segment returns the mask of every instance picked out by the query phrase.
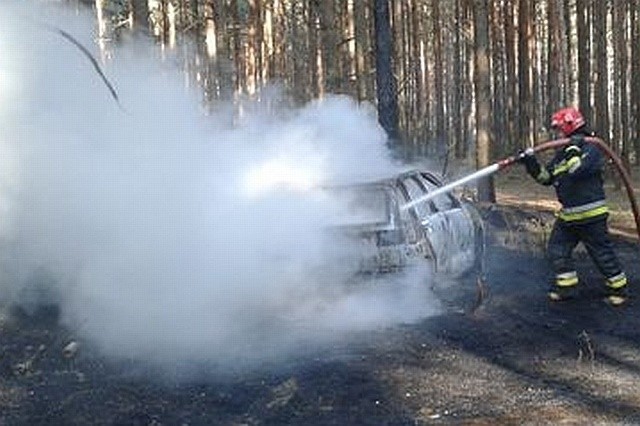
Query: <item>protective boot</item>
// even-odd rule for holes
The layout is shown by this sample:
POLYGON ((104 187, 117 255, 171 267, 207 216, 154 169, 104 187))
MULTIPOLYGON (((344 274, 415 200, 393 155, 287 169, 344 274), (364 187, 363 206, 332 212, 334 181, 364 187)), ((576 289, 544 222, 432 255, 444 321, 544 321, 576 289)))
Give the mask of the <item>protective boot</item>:
POLYGON ((552 285, 548 291, 547 296, 548 294, 548 299, 552 302, 560 302, 573 299, 576 295, 576 286, 562 287, 556 285, 552 285))
POLYGON ((626 276, 624 272, 621 273, 607 279, 607 294, 605 298, 605 302, 612 306, 617 307, 625 304, 628 298, 627 280, 626 276))
POLYGON ((558 302, 571 299, 575 297, 576 289, 578 282, 577 271, 571 271, 558 274, 556 276, 555 284, 551 286, 548 292, 548 297, 551 302, 558 302))

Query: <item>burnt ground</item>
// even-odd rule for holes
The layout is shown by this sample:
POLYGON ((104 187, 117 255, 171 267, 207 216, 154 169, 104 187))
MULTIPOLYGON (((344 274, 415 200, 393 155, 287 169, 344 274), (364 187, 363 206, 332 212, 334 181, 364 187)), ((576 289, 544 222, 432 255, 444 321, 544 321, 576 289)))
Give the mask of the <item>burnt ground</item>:
MULTIPOLYGON (((299 425, 402 424, 640 424, 640 302, 635 298, 625 307, 614 309, 601 302, 602 279, 585 255, 578 255, 579 269, 583 280, 581 298, 558 306, 549 304, 545 297, 548 270, 542 252, 548 216, 500 207, 486 212, 488 232, 484 285, 478 285, 474 276, 450 282, 440 278, 435 289, 445 307, 444 313, 420 322, 361 334, 349 349, 336 347, 320 356, 301 358, 287 368, 231 376, 224 379, 180 382, 154 381, 110 363, 82 345, 73 358, 65 358, 63 350, 73 338, 73 333, 56 324, 56 309, 44 310, 33 316, 5 306, 0 321, 0 425, 82 424, 163 425, 224 425, 295 424, 299 425)), ((616 239, 617 249, 633 285, 640 282, 640 252, 636 243, 616 239)))

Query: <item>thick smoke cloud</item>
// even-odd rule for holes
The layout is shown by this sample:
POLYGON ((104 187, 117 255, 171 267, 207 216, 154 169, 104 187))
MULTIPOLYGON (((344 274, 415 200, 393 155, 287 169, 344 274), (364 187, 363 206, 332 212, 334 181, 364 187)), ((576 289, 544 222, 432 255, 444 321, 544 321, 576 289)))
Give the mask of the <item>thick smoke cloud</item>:
POLYGON ((344 97, 329 97, 296 110, 263 111, 259 104, 250 105, 241 117, 222 107, 214 116, 202 114, 198 95, 185 89, 178 73, 151 59, 140 59, 140 50, 121 48, 103 68, 120 94, 123 110, 119 109, 92 66, 77 48, 32 17, 63 29, 94 51, 92 19, 39 2, 4 2, 0 14, 0 123, 0 300, 30 308, 42 303, 59 303, 63 323, 109 356, 148 360, 171 369, 194 362, 220 365, 252 365, 284 358, 311 344, 319 347, 355 332, 422 318, 436 309, 426 289, 427 272, 417 269, 404 276, 391 277, 357 286, 351 284, 359 249, 328 231, 343 206, 312 188, 378 178, 398 172, 402 167, 392 160, 372 111, 344 97))

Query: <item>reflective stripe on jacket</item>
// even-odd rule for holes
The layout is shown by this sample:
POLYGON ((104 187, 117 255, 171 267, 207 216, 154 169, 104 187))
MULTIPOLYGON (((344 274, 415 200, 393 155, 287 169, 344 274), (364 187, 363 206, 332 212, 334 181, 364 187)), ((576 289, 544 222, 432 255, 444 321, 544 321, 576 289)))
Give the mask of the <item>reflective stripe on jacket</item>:
POLYGON ((579 206, 568 208, 563 208, 557 215, 557 217, 567 222, 578 221, 584 220, 600 216, 608 213, 609 209, 604 200, 594 202, 579 206))
POLYGON ((606 205, 603 183, 602 171, 604 164, 604 157, 599 148, 592 144, 585 142, 581 142, 577 146, 582 154, 565 159, 565 148, 558 149, 551 161, 541 168, 536 180, 543 185, 553 185, 559 201, 562 205, 562 209, 557 215, 559 219, 567 222, 582 221, 602 216, 608 214, 608 209, 606 205))

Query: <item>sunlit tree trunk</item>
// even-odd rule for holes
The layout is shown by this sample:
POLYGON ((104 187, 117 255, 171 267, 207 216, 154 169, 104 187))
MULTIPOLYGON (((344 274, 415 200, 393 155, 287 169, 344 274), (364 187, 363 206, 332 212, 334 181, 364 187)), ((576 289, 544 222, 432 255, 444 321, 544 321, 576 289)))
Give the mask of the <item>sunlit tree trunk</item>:
POLYGON ((321 12, 319 8, 318 2, 312 0, 309 4, 308 32, 309 36, 309 54, 308 58, 310 65, 311 86, 310 97, 321 97, 325 94, 324 62, 323 58, 320 34, 321 21, 319 16, 321 12))
POLYGON ((532 72, 533 65, 531 55, 531 50, 530 45, 533 39, 533 26, 532 21, 534 18, 531 13, 531 0, 519 0, 518 7, 518 22, 519 26, 518 43, 518 99, 520 140, 526 141, 526 145, 530 146, 534 143, 533 136, 533 127, 532 123, 533 119, 532 72))
POLYGON ((431 76, 433 72, 432 54, 433 50, 431 46, 432 37, 430 37, 432 24, 429 18, 429 4, 421 2, 419 8, 419 18, 421 22, 422 34, 420 45, 421 77, 421 85, 423 88, 423 93, 421 93, 422 113, 418 118, 420 122, 418 129, 418 134, 413 136, 419 138, 419 142, 420 154, 425 155, 429 147, 428 143, 432 138, 433 111, 432 104, 433 93, 432 84, 433 80, 431 76))
POLYGON ((530 127, 534 142, 537 142, 540 136, 540 129, 541 118, 545 113, 546 109, 545 107, 548 103, 548 94, 546 86, 546 58, 542 58, 542 53, 544 49, 543 44, 548 40, 548 36, 545 36, 548 25, 540 25, 540 22, 547 22, 546 10, 542 7, 545 2, 543 1, 530 0, 529 6, 530 8, 529 13, 531 17, 531 30, 532 38, 528 40, 529 55, 531 66, 530 74, 531 84, 531 106, 530 127))
POLYGON ((474 21, 473 0, 463 0, 461 3, 461 10, 464 17, 465 27, 469 36, 465 37, 465 41, 463 45, 465 52, 462 63, 463 69, 463 86, 464 90, 463 103, 463 112, 462 116, 465 122, 463 129, 463 136, 465 155, 465 159, 474 160, 475 137, 476 131, 475 104, 474 106, 475 96, 474 81, 475 41, 471 34, 473 34, 474 21))
MULTIPOLYGON (((478 169, 488 166, 491 162, 491 128, 490 116, 491 112, 490 89, 489 50, 489 36, 488 17, 489 11, 488 0, 473 0, 474 14, 474 29, 475 49, 474 53, 475 75, 476 115, 477 142, 476 165, 478 169)), ((495 202, 495 190, 492 176, 488 176, 478 181, 478 200, 482 202, 495 202)))
POLYGON ((594 48, 595 68, 592 76, 594 77, 595 97, 594 107, 595 111, 595 119, 593 123, 594 129, 605 139, 610 139, 609 113, 608 100, 609 86, 607 56, 607 27, 606 23, 607 13, 607 2, 598 0, 598 4, 593 7, 594 17, 593 29, 594 39, 594 48))
POLYGON ((218 41, 216 35, 217 31, 217 23, 215 19, 215 10, 214 1, 209 1, 202 10, 204 21, 204 50, 207 67, 205 74, 203 85, 205 100, 210 107, 214 100, 220 96, 220 77, 216 71, 215 64, 218 57, 218 41))
POLYGON ((356 45, 355 31, 354 0, 344 0, 341 5, 342 13, 342 26, 343 40, 340 41, 342 62, 341 67, 341 74, 346 84, 344 91, 352 97, 357 98, 356 60, 355 43, 356 45))
POLYGON ((564 53, 565 60, 567 65, 564 76, 565 86, 565 97, 563 105, 578 105, 578 73, 577 66, 578 58, 577 47, 576 26, 574 23, 575 11, 575 4, 576 0, 563 0, 561 4, 563 8, 564 39, 565 41, 564 45, 566 49, 564 53))
POLYGON ((520 138, 520 133, 517 129, 518 122, 517 118, 520 110, 517 98, 518 92, 518 77, 516 73, 516 37, 515 14, 514 10, 515 4, 515 0, 506 0, 503 11, 505 27, 504 29, 505 35, 504 41, 505 45, 505 98, 505 111, 503 115, 506 122, 506 136, 520 144, 526 142, 520 138))
POLYGON ((445 107, 444 103, 443 82, 443 69, 442 40, 441 35, 442 31, 440 19, 440 0, 432 0, 431 6, 432 6, 433 33, 434 63, 434 72, 433 76, 434 82, 434 94, 435 106, 434 104, 436 144, 446 144, 444 133, 444 111, 445 107))
POLYGON ((245 65, 245 87, 248 94, 255 94, 258 86, 258 76, 260 65, 260 46, 261 40, 260 27, 261 29, 260 20, 260 0, 248 0, 247 5, 249 9, 248 12, 247 32, 244 57, 245 65))
POLYGON ((576 0, 577 18, 578 71, 578 86, 579 106, 586 118, 591 121, 593 119, 591 111, 591 67, 590 36, 590 13, 589 0, 576 0))
POLYGON ((235 51, 232 47, 233 39, 230 31, 229 18, 230 20, 229 9, 226 0, 208 0, 208 3, 211 8, 211 18, 206 21, 214 25, 214 32, 208 36, 208 49, 211 48, 212 58, 213 63, 210 67, 210 72, 215 74, 215 83, 216 97, 222 99, 227 100, 231 99, 236 87, 236 74, 234 63, 234 57, 235 51))
POLYGON ((215 3, 216 2, 212 0, 206 3, 204 10, 204 21, 205 43, 207 55, 210 60, 215 60, 218 55, 219 44, 218 37, 218 26, 220 23, 216 18, 216 16, 219 12, 215 3))
MULTIPOLYGON (((299 32, 302 27, 301 21, 295 13, 293 5, 286 7, 284 0, 273 0, 272 8, 273 10, 273 57, 272 62, 273 74, 279 78, 286 78, 287 49, 295 42, 297 38, 294 32, 294 40, 287 36, 287 32, 292 25, 295 31, 299 32), (292 20, 287 19, 292 16, 292 20)), ((297 36, 303 38, 299 41, 304 45, 303 53, 306 57, 307 51, 305 31, 297 36)), ((305 11, 304 3, 299 7, 305 11)))
POLYGON ((369 22, 367 15, 368 1, 364 0, 354 0, 355 45, 356 53, 356 75, 358 87, 357 96, 358 100, 364 100, 369 98, 373 95, 372 84, 373 80, 369 71, 371 67, 370 53, 371 47, 369 26, 369 22))
POLYGON ((496 150, 501 154, 514 151, 513 141, 505 137, 507 131, 504 113, 506 108, 504 103, 505 99, 505 84, 504 41, 503 37, 504 33, 501 29, 504 28, 503 21, 503 14, 501 8, 505 6, 493 1, 490 6, 490 13, 489 17, 490 29, 490 41, 492 62, 491 73, 493 84, 493 94, 491 97, 493 104, 492 124, 493 134, 504 136, 496 141, 496 150))
POLYGON ((95 6, 97 30, 97 42, 100 52, 100 58, 103 63, 107 60, 109 55, 107 43, 109 28, 109 20, 110 16, 106 7, 106 0, 95 0, 95 6))
POLYGON ((259 71, 261 84, 265 84, 273 77, 277 76, 273 62, 274 54, 275 19, 274 14, 274 5, 272 0, 264 0, 262 3, 263 16, 262 21, 257 24, 261 26, 262 40, 260 40, 260 48, 261 66, 259 71))
POLYGON ((614 83, 615 91, 613 107, 614 111, 613 117, 614 117, 612 141, 620 145, 620 151, 625 162, 628 162, 630 149, 628 140, 629 134, 628 106, 629 104, 627 78, 629 74, 627 49, 628 43, 627 37, 628 25, 628 2, 624 0, 614 0, 613 9, 613 35, 615 43, 615 52, 614 83))
POLYGON ((549 38, 548 42, 549 46, 548 55, 548 77, 547 86, 549 90, 549 100, 546 111, 548 117, 553 113, 553 111, 563 106, 565 102, 562 95, 564 88, 562 84, 565 69, 563 61, 563 55, 564 33, 562 25, 562 16, 560 9, 561 0, 548 0, 549 32, 549 38))
POLYGON ((453 85, 452 112, 454 139, 455 157, 459 159, 464 156, 462 127, 464 123, 462 119, 461 100, 463 96, 462 79, 462 64, 461 57, 463 54, 461 39, 462 21, 460 14, 460 0, 455 0, 454 7, 454 24, 456 29, 453 34, 452 81, 453 85))
POLYGON ((424 43, 425 32, 424 23, 421 6, 415 2, 411 2, 411 8, 410 17, 414 35, 411 46, 411 55, 414 64, 411 71, 415 94, 413 101, 413 112, 412 120, 415 121, 414 126, 414 132, 409 139, 412 143, 412 154, 417 153, 421 145, 420 136, 421 128, 424 124, 425 109, 426 81, 426 61, 424 43))

